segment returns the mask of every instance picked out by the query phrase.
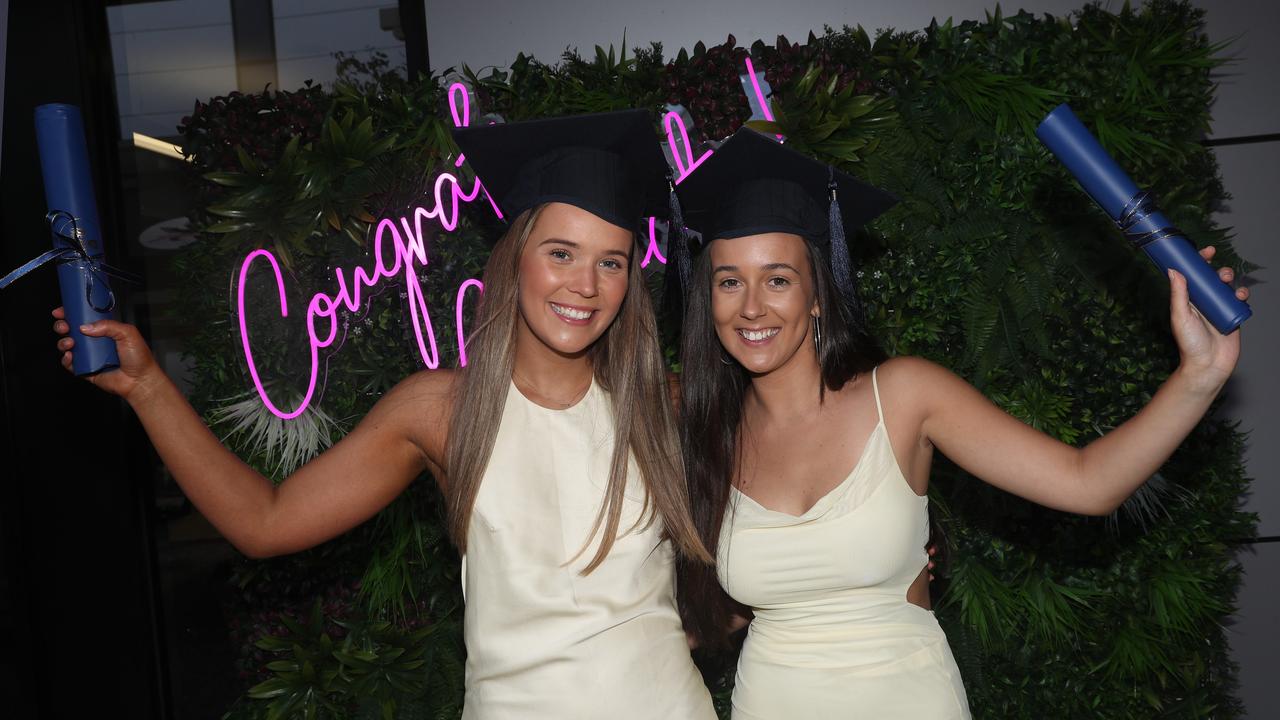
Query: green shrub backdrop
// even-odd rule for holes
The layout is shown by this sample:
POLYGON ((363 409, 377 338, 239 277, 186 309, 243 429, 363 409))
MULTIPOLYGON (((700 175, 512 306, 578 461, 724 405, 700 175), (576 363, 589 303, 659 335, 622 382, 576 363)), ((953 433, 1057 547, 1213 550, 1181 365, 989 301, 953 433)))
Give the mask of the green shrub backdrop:
MULTIPOLYGON (((1177 363, 1167 321, 1167 283, 1114 229, 1030 134, 1036 122, 1057 103, 1067 100, 1136 179, 1156 192, 1173 221, 1242 272, 1248 269, 1208 214, 1225 197, 1213 155, 1204 148, 1219 50, 1202 35, 1202 13, 1185 2, 1161 1, 1113 13, 1089 6, 1066 18, 994 12, 981 21, 935 23, 917 32, 830 30, 801 42, 702 45, 666 58, 662 47, 568 53, 553 65, 522 55, 508 69, 456 69, 407 81, 384 62, 339 58, 340 81, 332 88, 221 97, 198 104, 181 128, 201 193, 192 218, 205 232, 177 261, 186 287, 175 310, 192 321, 196 405, 236 452, 276 481, 335 440, 388 388, 419 367, 403 282, 384 282, 358 313, 342 313, 341 351, 322 361, 322 393, 300 420, 279 422, 256 399, 240 349, 235 303, 228 287, 250 249, 270 247, 284 263, 292 313, 287 321, 264 309, 250 319, 258 366, 278 403, 291 406, 307 387, 307 343, 301 311, 312 292, 334 290, 332 268, 366 266, 373 221, 405 213, 451 162, 447 84, 462 79, 474 89, 473 116, 494 112, 509 121, 572 113, 684 103, 696 121, 695 140, 723 140, 751 114, 737 78, 748 55, 773 86, 777 128, 793 146, 891 190, 903 201, 855 242, 861 292, 890 353, 928 356, 962 374, 1015 416, 1071 444, 1085 444, 1135 413, 1177 363)), ((1240 511, 1242 435, 1229 420, 1205 420, 1166 466, 1114 518, 1092 519, 1048 511, 990 488, 943 461, 936 470, 932 502, 947 556, 935 585, 938 607, 978 718, 1230 718, 1239 714, 1221 625, 1232 610, 1238 578, 1231 542, 1251 535, 1255 518, 1240 511)), ((373 521, 323 546, 291 557, 239 563, 231 632, 239 646, 246 693, 227 715, 248 718, 454 718, 460 713, 463 666, 457 557, 441 531, 439 497, 425 477, 373 521)), ((435 235, 422 277, 445 362, 454 363, 453 293, 464 278, 478 275, 497 224, 478 202, 457 231, 435 235)), ((731 658, 701 659, 722 711, 732 681, 731 658)), ((256 298, 272 297, 264 272, 249 280, 256 298)))

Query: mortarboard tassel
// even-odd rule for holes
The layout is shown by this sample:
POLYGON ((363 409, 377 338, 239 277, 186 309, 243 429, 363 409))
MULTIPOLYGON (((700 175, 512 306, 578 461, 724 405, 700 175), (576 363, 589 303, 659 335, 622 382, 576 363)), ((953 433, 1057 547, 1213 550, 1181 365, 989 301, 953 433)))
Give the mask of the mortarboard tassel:
POLYGON ((834 175, 834 168, 829 166, 829 188, 830 194, 829 221, 831 268, 837 287, 844 296, 847 303, 854 308, 858 308, 858 299, 854 288, 851 258, 844 232, 844 225, 837 197, 837 185, 834 175))
POLYGON ((684 224, 682 210, 678 197, 669 178, 669 212, 668 253, 675 266, 680 288, 682 294, 689 286, 689 277, 691 270, 691 258, 687 240, 684 230, 684 224))
POLYGON ((685 295, 689 287, 692 261, 684 228, 682 209, 670 173, 668 177, 669 191, 669 220, 668 229, 666 281, 663 302, 664 314, 676 329, 681 326, 683 321, 685 295))

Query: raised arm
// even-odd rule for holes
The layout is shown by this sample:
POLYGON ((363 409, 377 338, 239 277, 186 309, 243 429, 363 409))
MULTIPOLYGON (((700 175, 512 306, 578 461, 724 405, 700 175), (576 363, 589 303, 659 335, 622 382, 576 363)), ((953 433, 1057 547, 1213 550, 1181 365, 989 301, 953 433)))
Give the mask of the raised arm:
MULTIPOLYGON (((350 434, 276 486, 224 447, 157 364, 135 326, 112 321, 102 321, 85 330, 85 335, 110 337, 115 340, 122 368, 87 378, 92 383, 125 399, 132 406, 158 453, 186 495, 224 536, 247 556, 264 557, 293 552, 319 544, 363 522, 391 502, 425 468, 440 478, 452 378, 449 372, 420 373, 404 381, 382 398, 350 434)), ((64 336, 58 343, 64 366, 70 367, 73 339, 64 336)), ((61 309, 54 311, 56 332, 66 334, 67 328, 61 309)))
MULTIPOLYGON (((1157 471, 1204 415, 1234 368, 1240 350, 1239 330, 1224 338, 1189 305, 1185 278, 1171 271, 1171 322, 1181 355, 1180 365, 1164 382, 1147 405, 1132 418, 1084 448, 1076 449, 1033 429, 1000 410, 966 382, 937 365, 909 357, 896 362, 900 372, 914 381, 907 395, 920 411, 922 437, 960 466, 984 481, 1027 499, 1055 509, 1091 515, 1104 515, 1113 511, 1144 482, 1157 471)), ((1223 267, 1218 273, 1226 283, 1232 280, 1232 270, 1223 267)), ((1248 299, 1248 289, 1237 289, 1237 298, 1248 299)), ((1212 258, 1213 248, 1206 248, 1201 255, 1212 258)))

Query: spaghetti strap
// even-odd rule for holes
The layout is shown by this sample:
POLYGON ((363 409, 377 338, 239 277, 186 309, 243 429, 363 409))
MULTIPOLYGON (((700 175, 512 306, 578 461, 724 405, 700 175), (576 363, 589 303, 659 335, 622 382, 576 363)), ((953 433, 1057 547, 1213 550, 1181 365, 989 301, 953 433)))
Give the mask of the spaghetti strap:
POLYGON ((882 405, 877 383, 876 373, 878 366, 872 369, 872 374, 873 391, 875 399, 879 422, 883 424, 884 420, 882 405))

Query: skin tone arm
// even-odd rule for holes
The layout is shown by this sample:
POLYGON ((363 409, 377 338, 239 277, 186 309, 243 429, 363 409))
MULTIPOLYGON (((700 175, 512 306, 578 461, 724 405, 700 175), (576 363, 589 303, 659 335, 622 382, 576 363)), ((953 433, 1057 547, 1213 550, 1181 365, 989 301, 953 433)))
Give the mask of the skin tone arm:
MULTIPOLYGON (((1108 515, 1159 469, 1200 420, 1232 372, 1240 352, 1240 331, 1223 337, 1190 306, 1185 278, 1171 271, 1171 326, 1181 354, 1180 364, 1140 413, 1084 448, 1073 448, 1032 428, 1003 412, 967 383, 941 367, 913 357, 892 361, 895 391, 906 400, 919 421, 921 444, 934 446, 967 471, 1004 490, 1055 509, 1089 515, 1108 515)), ((1234 278, 1230 268, 1221 268, 1218 275, 1228 283, 1234 278)), ((1236 289, 1237 298, 1248 299, 1248 289, 1236 289)), ((1208 247, 1200 253, 1209 260, 1215 252, 1208 247)))
MULTIPOLYGON (((449 373, 420 373, 404 381, 382 398, 350 434, 276 486, 224 447, 157 364, 135 326, 106 319, 81 329, 85 335, 115 339, 121 363, 120 369, 86 378, 93 384, 125 399, 136 413, 161 458, 188 497, 228 540, 249 557, 264 557, 297 551, 319 544, 363 522, 392 501, 423 469, 430 469, 437 478, 447 433, 449 373)), ((68 336, 64 313, 60 307, 53 312, 64 367, 70 368, 74 341, 68 336)))
MULTIPOLYGON (((123 323, 103 320, 82 331, 89 336, 113 338, 121 361, 121 369, 86 378, 92 383, 129 401, 163 460, 190 500, 243 553, 257 558, 287 553, 316 545, 354 527, 390 503, 424 468, 441 482, 456 373, 446 370, 422 371, 406 379, 384 396, 347 437, 276 486, 222 446, 155 361, 135 327, 123 323)), ((516 342, 517 375, 534 382, 527 390, 558 399, 590 380, 591 370, 584 351, 604 332, 621 306, 627 289, 626 261, 632 246, 632 234, 572 205, 553 203, 542 213, 520 257, 520 332, 516 342), (557 304, 590 313, 590 321, 567 321, 553 310, 557 304)), ((73 345, 61 308, 53 312, 64 367, 70 370, 73 345)))

